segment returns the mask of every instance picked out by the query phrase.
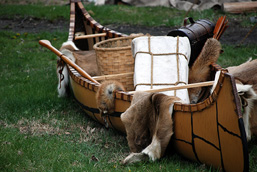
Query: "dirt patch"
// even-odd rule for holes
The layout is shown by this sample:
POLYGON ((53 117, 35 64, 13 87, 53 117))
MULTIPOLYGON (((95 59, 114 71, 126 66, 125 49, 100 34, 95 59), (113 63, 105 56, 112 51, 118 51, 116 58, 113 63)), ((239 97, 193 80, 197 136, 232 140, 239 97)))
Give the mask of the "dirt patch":
MULTIPOLYGON (((4 18, 0 18, 0 30, 6 30, 21 33, 27 32, 28 33, 36 33, 44 31, 49 32, 59 31, 68 32, 69 26, 69 21, 62 19, 51 21, 48 20, 29 17, 23 18, 16 17, 12 19, 4 18)), ((119 32, 127 34, 134 33, 144 33, 144 34, 148 33, 156 36, 167 35, 167 33, 176 28, 174 27, 167 27, 163 26, 157 27, 137 26, 125 25, 105 25, 109 28, 119 32)), ((220 40, 222 44, 230 44, 235 45, 239 44, 246 35, 251 29, 251 27, 242 27, 238 21, 232 19, 229 22, 229 26, 220 40)), ((244 44, 257 44, 257 28, 255 28, 248 37, 244 40, 244 44)))
MULTIPOLYGON (((238 21, 232 19, 232 20, 229 21, 229 26, 222 36, 220 40, 221 43, 223 44, 238 45, 244 38, 251 29, 251 27, 242 27, 238 21)), ((111 28, 122 33, 130 34, 131 33, 136 33, 140 32, 145 34, 148 33, 156 36, 167 35, 171 30, 179 28, 177 27, 150 27, 140 26, 120 25, 108 25, 107 27, 111 28)), ((257 44, 257 26, 243 42, 243 44, 257 44)))
POLYGON ((69 22, 63 19, 51 21, 43 19, 28 17, 24 18, 16 17, 12 19, 6 18, 0 18, 0 30, 6 30, 15 32, 20 33, 26 33, 24 32, 31 33, 36 33, 44 31, 46 32, 63 31, 68 31, 69 26, 69 22))

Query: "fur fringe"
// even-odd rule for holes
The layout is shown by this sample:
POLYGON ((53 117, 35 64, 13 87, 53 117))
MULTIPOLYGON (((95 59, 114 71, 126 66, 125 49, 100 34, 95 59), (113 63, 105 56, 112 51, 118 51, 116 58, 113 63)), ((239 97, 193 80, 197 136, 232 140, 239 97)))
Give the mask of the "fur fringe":
POLYGON ((106 115, 114 112, 114 105, 115 107, 114 100, 114 92, 117 91, 125 91, 125 89, 121 83, 117 81, 109 80, 111 81, 105 81, 102 83, 101 84, 97 92, 96 97, 97 102, 97 106, 99 109, 101 114, 105 114, 106 115))

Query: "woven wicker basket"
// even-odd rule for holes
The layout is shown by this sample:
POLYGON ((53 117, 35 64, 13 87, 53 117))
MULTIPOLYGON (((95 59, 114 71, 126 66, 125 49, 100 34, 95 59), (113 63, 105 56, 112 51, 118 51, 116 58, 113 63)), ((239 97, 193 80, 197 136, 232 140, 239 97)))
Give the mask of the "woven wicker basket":
POLYGON ((132 56, 131 47, 131 43, 133 39, 138 36, 127 36, 129 37, 124 37, 109 39, 95 44, 93 48, 95 49, 96 53, 97 61, 99 69, 102 75, 118 74, 122 73, 133 72, 134 70, 134 59, 132 56))

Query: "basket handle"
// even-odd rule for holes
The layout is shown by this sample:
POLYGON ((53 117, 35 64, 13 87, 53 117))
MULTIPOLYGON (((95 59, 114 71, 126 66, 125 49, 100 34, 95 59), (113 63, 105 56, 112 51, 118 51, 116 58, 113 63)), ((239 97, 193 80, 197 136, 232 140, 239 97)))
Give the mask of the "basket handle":
POLYGON ((192 25, 193 24, 195 23, 195 22, 192 17, 188 17, 184 19, 184 26, 188 25, 187 24, 188 19, 192 25))

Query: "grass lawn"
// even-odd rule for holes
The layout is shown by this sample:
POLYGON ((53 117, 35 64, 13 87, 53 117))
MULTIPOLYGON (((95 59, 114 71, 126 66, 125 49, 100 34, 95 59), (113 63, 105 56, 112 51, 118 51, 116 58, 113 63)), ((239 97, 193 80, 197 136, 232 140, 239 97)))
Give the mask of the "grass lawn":
MULTIPOLYGON (((129 149, 124 135, 112 129, 107 130, 101 125, 89 118, 85 114, 71 96, 61 99, 57 97, 57 79, 55 70, 56 66, 56 56, 45 48, 41 47, 37 42, 41 39, 49 39, 55 47, 59 48, 62 42, 66 41, 68 34, 67 32, 16 33, 9 31, 0 31, 0 58, 1 62, 0 69, 0 171, 94 171, 191 171, 219 171, 203 165, 186 160, 178 155, 167 156, 156 162, 149 162, 125 166, 121 165, 120 161, 128 155, 129 149)), ((68 20, 69 8, 65 6, 40 7, 36 5, 25 5, 20 9, 21 6, 11 5, 0 5, 0 16, 30 16, 52 20, 63 18, 68 20)), ((150 10, 164 10, 166 14, 171 16, 175 13, 182 13, 179 11, 161 7, 143 8, 112 6, 107 6, 103 11, 112 9, 120 12, 121 16, 109 21, 103 22, 108 19, 100 7, 89 6, 92 14, 99 19, 101 24, 108 23, 122 22, 131 24, 130 20, 124 21, 124 14, 131 13, 131 9, 135 15, 147 16, 150 10)), ((217 63, 224 67, 233 65, 237 65, 245 61, 250 57, 256 59, 257 49, 257 45, 244 45, 240 47, 236 47, 231 45, 223 45, 224 52, 217 63)), ((250 171, 257 171, 257 139, 254 138, 249 144, 250 162, 250 171)), ((200 18, 209 17, 214 17, 222 12, 213 13, 211 9, 201 13, 195 12, 200 18)), ((147 26, 166 25, 165 22, 157 23, 153 17, 153 23, 145 22, 147 26)), ((177 25, 179 20, 173 22, 172 18, 166 22, 177 25)), ((142 17, 135 17, 134 24, 141 23, 135 19, 142 17)), ((246 16, 237 15, 232 17, 244 17, 246 16)))

